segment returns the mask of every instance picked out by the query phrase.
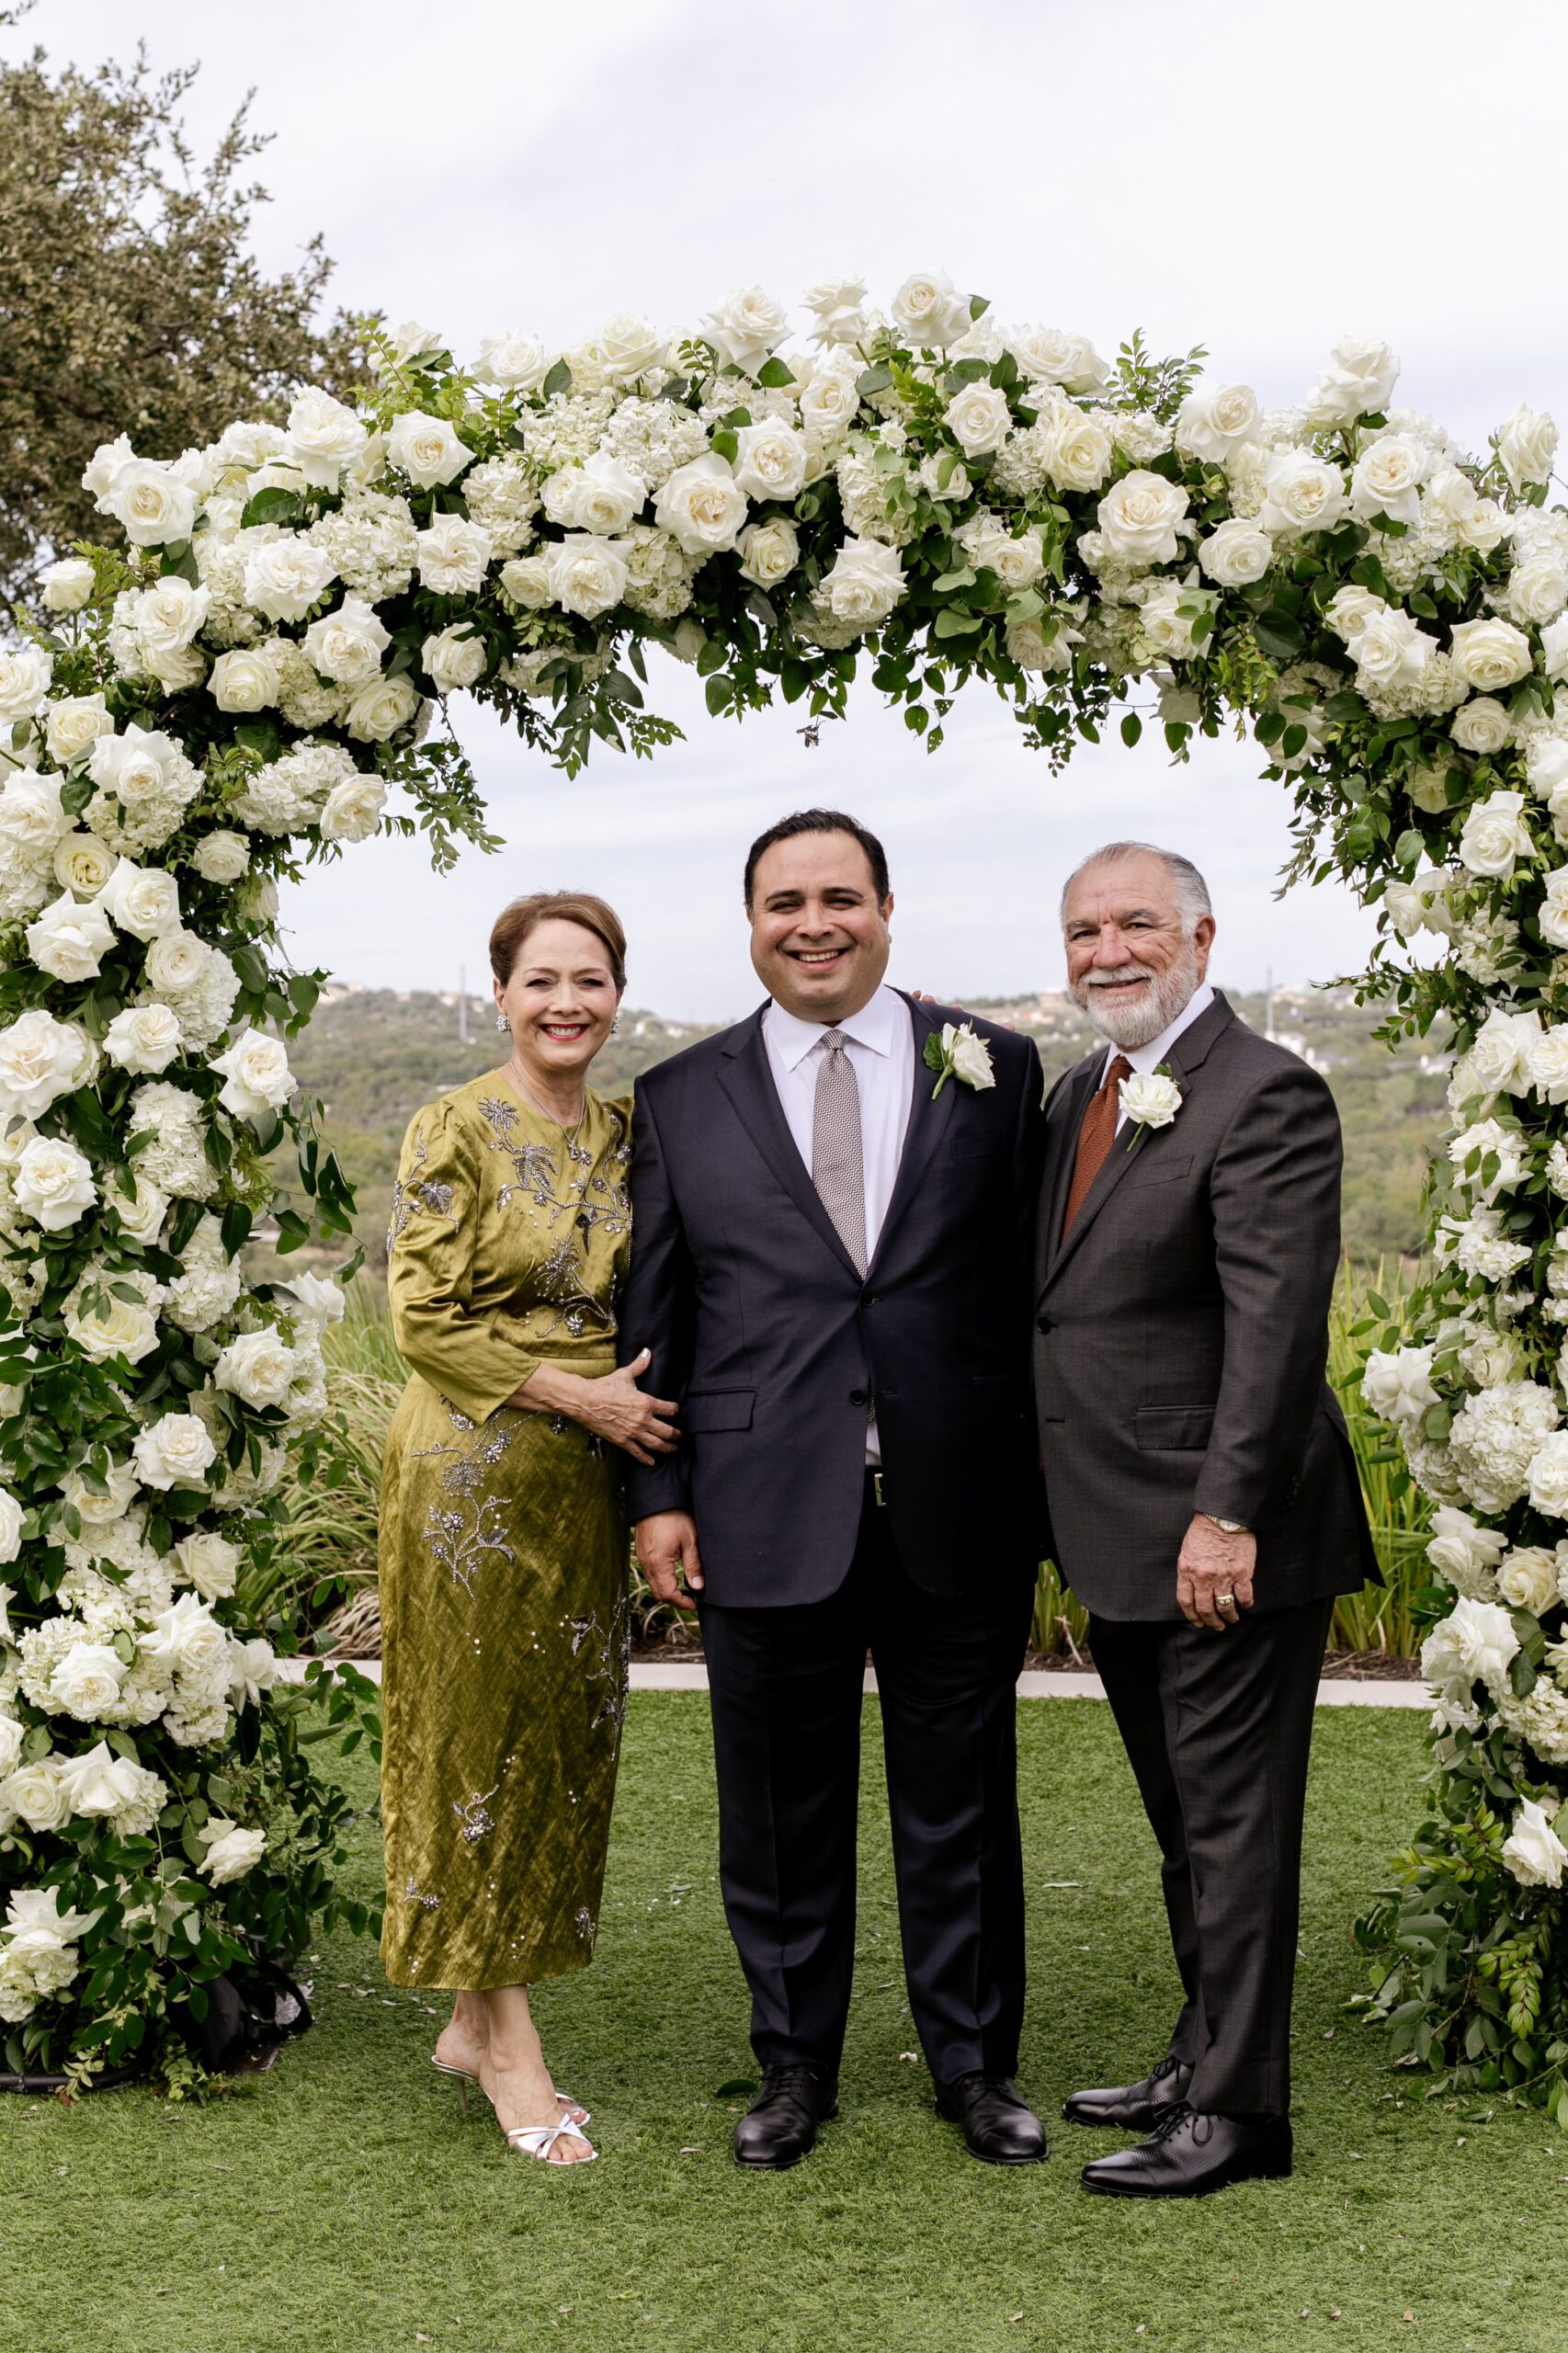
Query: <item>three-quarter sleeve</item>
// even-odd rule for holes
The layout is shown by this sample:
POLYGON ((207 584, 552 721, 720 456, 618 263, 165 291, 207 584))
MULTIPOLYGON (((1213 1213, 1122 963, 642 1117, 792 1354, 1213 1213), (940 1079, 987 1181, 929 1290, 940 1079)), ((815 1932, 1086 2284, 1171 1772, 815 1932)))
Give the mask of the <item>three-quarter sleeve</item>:
POLYGON ((396 1345, 407 1364, 474 1421, 485 1421, 528 1378, 540 1362, 508 1330, 506 1312, 472 1308, 475 1264, 483 1250, 478 1153, 449 1097, 421 1109, 407 1130, 402 1154, 388 1239, 389 1302, 396 1345))

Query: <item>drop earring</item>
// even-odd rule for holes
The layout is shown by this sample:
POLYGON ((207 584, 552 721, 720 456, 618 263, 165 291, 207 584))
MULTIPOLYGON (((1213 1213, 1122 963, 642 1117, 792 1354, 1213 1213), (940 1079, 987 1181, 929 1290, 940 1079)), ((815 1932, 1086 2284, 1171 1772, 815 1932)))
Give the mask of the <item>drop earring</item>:
POLYGON ((619 1031, 620 1024, 620 1017, 618 1011, 611 1020, 610 1030, 612 1035, 619 1031))

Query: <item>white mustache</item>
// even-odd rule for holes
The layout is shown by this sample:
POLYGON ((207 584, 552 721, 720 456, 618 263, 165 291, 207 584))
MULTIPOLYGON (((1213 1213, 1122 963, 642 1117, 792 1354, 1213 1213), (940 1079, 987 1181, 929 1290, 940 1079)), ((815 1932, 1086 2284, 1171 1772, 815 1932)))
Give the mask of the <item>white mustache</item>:
POLYGON ((1108 972, 1095 970, 1086 975, 1086 985, 1092 988, 1124 984, 1130 981, 1147 982, 1153 977, 1145 968, 1130 965, 1108 972))

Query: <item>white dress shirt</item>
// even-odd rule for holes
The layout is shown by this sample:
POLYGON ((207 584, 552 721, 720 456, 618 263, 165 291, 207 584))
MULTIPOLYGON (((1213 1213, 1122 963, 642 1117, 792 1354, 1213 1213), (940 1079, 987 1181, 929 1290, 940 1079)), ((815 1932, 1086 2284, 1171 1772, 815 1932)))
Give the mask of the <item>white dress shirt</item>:
MULTIPOLYGON (((1152 1074, 1167 1057, 1176 1040, 1214 1003, 1215 990, 1206 983, 1200 984, 1176 1018, 1146 1045, 1135 1049, 1108 1046, 1099 1084, 1103 1086, 1116 1057, 1124 1056, 1135 1074, 1152 1074)), ((1117 1130, 1118 1133, 1128 1117, 1124 1109, 1119 1109, 1117 1130)))
MULTIPOLYGON (((862 1009, 836 1023, 806 1022, 771 1000, 763 1017, 763 1032, 770 1070, 788 1126, 808 1173, 812 1167, 816 1081, 827 1029, 835 1029, 844 1036, 859 1097, 868 1258, 874 1255, 893 1190, 911 1114, 915 1074, 914 1021, 907 1003, 885 983, 862 1009)), ((868 1462, 876 1467, 881 1461, 874 1418, 868 1425, 868 1462)))

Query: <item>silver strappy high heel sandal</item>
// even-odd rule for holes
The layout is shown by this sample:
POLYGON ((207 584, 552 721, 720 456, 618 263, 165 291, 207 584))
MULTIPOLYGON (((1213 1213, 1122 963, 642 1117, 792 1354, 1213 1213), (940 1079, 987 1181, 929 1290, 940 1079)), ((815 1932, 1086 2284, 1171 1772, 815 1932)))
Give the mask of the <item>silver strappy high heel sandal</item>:
POLYGON ((597 2160, 599 2153, 585 2138, 578 2128, 566 2120, 551 2128, 517 2128, 506 2132, 505 2137, 510 2149, 552 2165, 552 2169, 563 2171, 597 2160), (585 2156, 570 2158, 560 2164, 553 2164, 551 2154, 556 2143, 563 2135, 580 2139, 586 2153, 585 2156))
MULTIPOLYGON (((430 2063, 437 2072, 459 2082, 462 2112, 466 2115, 468 2105, 468 2087, 472 2085, 487 2098, 478 2072, 447 2063, 433 2055, 430 2063)), ((566 2112, 566 2123, 572 2127, 585 2125, 591 2120, 591 2113, 566 2095, 556 2093, 556 2098, 566 2112)))

